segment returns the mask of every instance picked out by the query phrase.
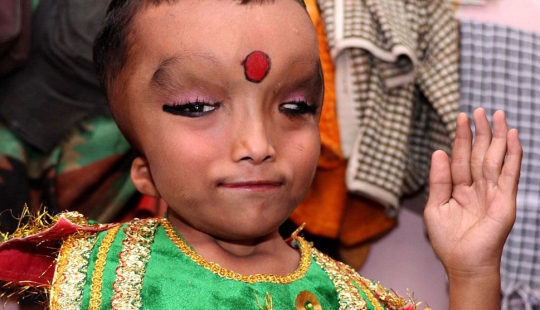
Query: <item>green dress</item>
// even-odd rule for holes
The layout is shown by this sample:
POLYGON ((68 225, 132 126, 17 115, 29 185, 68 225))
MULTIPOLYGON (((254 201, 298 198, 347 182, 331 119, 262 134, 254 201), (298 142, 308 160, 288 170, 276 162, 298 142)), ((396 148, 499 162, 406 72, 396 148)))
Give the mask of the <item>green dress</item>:
MULTIPOLYGON (((151 218, 115 225, 102 226, 98 229, 71 229, 63 239, 55 261, 54 274, 48 290, 50 309, 252 309, 256 310, 287 309, 415 309, 415 305, 384 288, 376 282, 363 278, 352 268, 342 263, 335 261, 317 250, 301 237, 293 236, 291 244, 301 252, 301 258, 297 271, 284 276, 266 275, 242 275, 223 268, 204 259, 193 250, 166 219, 151 218)), ((0 245, 0 259, 3 250, 0 245)))

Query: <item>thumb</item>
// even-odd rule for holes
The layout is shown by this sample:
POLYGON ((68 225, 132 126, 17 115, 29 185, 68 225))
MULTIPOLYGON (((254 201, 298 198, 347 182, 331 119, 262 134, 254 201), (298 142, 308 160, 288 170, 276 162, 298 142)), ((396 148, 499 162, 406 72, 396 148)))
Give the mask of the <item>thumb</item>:
POLYGON ((433 153, 431 162, 431 166, 429 174, 429 196, 426 208, 437 207, 449 201, 452 193, 452 179, 449 156, 444 151, 438 150, 433 153))

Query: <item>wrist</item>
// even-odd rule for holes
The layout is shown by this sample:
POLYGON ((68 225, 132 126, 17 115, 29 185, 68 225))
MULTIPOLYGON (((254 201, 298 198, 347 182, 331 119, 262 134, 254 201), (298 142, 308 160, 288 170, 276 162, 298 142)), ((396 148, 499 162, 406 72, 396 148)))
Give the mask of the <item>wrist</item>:
POLYGON ((466 260, 454 260, 451 262, 446 262, 441 260, 442 262, 449 280, 450 281, 453 279, 463 281, 469 281, 487 279, 494 277, 500 278, 500 271, 502 251, 500 253, 489 255, 477 255, 473 258, 470 258, 466 260))
POLYGON ((444 267, 447 274, 449 281, 453 280, 458 282, 465 281, 482 281, 491 279, 495 278, 500 279, 500 264, 495 264, 489 265, 487 264, 483 266, 468 267, 454 268, 444 267))
POLYGON ((455 270, 447 271, 448 275, 450 294, 450 305, 449 310, 468 309, 499 309, 500 305, 500 293, 501 289, 500 278, 500 267, 490 267, 480 268, 473 270, 455 270))

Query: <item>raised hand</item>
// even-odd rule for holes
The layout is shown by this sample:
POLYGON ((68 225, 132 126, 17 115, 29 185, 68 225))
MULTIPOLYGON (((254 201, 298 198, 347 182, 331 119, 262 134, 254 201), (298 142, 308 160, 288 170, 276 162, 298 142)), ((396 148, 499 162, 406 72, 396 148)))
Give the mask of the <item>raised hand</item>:
MULTIPOLYGON (((472 114, 476 130, 476 137, 474 142, 467 115, 463 113, 458 116, 456 136, 450 161, 445 152, 438 151, 433 154, 430 175, 430 193, 424 214, 430 240, 435 251, 444 265, 450 280, 451 309, 460 309, 470 294, 476 294, 477 301, 485 299, 481 309, 497 308, 500 285, 500 261, 504 243, 515 220, 516 208, 516 198, 522 155, 522 149, 516 129, 508 129, 504 112, 498 110, 493 116, 493 132, 483 109, 478 109, 472 114), (475 288, 483 288, 477 293, 475 288)), ((477 309, 468 304, 469 309, 477 309)))

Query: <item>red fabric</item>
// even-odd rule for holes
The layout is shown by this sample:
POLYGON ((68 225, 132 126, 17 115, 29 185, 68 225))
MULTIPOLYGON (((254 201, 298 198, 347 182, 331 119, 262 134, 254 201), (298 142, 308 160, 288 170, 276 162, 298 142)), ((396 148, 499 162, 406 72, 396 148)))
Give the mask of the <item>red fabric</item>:
POLYGON ((55 269, 55 260, 62 241, 65 237, 78 231, 95 232, 105 230, 118 224, 105 225, 85 226, 76 225, 65 218, 61 217, 55 225, 45 231, 23 238, 12 239, 0 244, 0 280, 2 281, 15 283, 24 286, 31 286, 50 285, 52 281, 55 269))
POLYGON ((19 242, 6 244, 0 251, 0 278, 2 281, 16 283, 21 285, 38 286, 48 285, 52 282, 54 271, 54 255, 59 247, 60 242, 48 242, 39 246, 29 243, 19 242))

